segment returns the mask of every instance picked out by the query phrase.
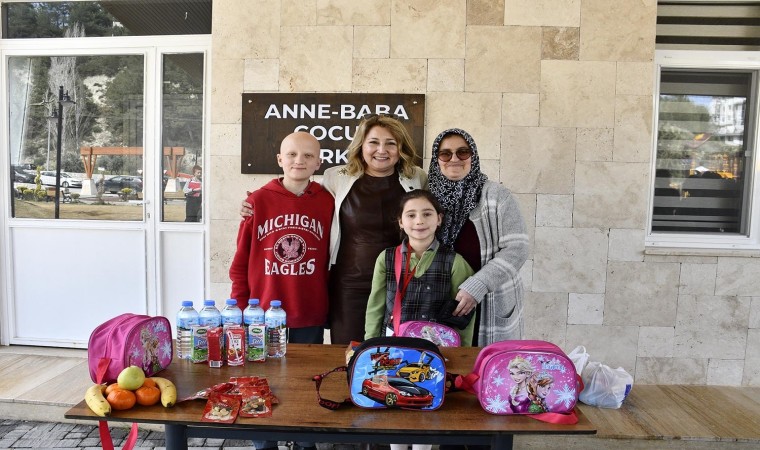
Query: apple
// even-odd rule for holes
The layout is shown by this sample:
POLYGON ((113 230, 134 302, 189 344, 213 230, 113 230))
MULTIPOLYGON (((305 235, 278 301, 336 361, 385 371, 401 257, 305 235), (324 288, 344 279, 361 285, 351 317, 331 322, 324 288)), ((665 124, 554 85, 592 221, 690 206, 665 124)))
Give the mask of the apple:
POLYGON ((135 390, 141 387, 145 380, 145 374, 141 367, 131 365, 121 371, 117 378, 117 383, 120 388, 128 390, 135 390))

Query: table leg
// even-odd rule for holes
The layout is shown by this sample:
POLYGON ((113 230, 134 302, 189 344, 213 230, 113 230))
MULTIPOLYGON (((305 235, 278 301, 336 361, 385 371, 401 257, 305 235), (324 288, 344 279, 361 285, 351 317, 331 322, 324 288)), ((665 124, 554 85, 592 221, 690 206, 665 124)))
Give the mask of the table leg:
POLYGON ((512 450, 513 446, 513 434, 498 434, 493 437, 492 441, 491 450, 512 450))
POLYGON ((183 425, 165 424, 165 445, 167 450, 188 450, 187 441, 187 427, 183 425))

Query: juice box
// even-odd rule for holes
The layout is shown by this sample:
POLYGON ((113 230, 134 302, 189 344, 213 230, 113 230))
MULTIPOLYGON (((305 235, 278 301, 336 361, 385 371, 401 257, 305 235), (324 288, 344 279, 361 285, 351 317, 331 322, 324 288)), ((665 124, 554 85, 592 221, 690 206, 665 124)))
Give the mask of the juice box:
POLYGON ((242 326, 233 325, 225 327, 225 349, 228 366, 236 366, 243 365, 245 361, 245 330, 242 326))
POLYGON ((248 335, 246 351, 246 360, 252 362, 265 362, 266 358, 265 333, 265 325, 260 325, 252 324, 247 328, 248 335))
POLYGON ((220 368, 223 364, 223 355, 222 351, 223 339, 223 329, 220 327, 216 327, 208 329, 208 366, 214 368, 220 368))
POLYGON ((191 329, 192 343, 191 355, 190 360, 195 363, 200 363, 208 361, 208 342, 207 335, 209 326, 192 325, 191 329))

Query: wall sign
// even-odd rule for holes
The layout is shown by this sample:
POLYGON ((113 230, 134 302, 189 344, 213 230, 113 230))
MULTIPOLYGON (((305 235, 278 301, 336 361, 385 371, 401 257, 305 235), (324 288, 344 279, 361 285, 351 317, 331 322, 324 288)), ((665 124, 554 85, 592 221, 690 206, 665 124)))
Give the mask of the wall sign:
POLYGON ((242 98, 242 127, 241 174, 278 174, 282 171, 275 161, 282 139, 293 131, 308 131, 320 141, 322 165, 317 173, 321 174, 326 168, 346 164, 347 150, 362 116, 374 114, 395 114, 409 131, 418 153, 417 164, 421 166, 424 140, 424 94, 367 94, 345 93, 243 93, 242 98))

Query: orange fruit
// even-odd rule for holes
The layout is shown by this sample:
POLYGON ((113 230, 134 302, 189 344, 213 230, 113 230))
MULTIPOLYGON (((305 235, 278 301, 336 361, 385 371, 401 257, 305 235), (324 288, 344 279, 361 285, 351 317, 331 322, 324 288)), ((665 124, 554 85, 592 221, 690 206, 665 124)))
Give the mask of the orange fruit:
POLYGON ((136 402, 136 396, 134 392, 127 390, 121 389, 117 389, 108 394, 106 399, 114 410, 124 410, 132 408, 136 402))
POLYGON ((106 387, 105 394, 106 396, 115 390, 123 390, 123 389, 119 387, 117 383, 112 383, 114 384, 111 384, 106 387))
POLYGON ((142 386, 144 387, 147 386, 153 387, 157 387, 157 385, 155 381, 150 378, 146 377, 144 382, 142 386))
POLYGON ((136 402, 141 405, 148 406, 156 404, 160 400, 161 394, 160 389, 156 387, 143 385, 143 386, 137 389, 134 393, 136 397, 136 402))

